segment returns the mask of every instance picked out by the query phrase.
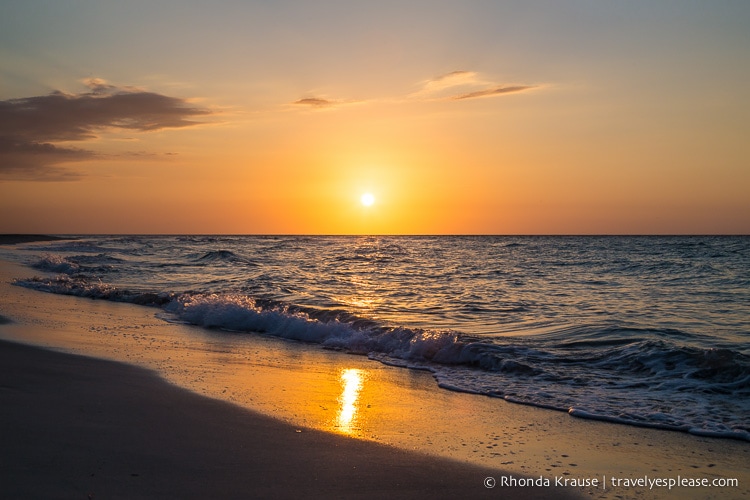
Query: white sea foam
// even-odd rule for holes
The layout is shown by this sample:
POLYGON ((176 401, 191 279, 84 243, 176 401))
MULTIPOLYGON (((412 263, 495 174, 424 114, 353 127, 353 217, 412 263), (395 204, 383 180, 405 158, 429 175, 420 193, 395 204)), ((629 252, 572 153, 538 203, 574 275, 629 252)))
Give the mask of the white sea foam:
POLYGON ((252 298, 236 294, 185 294, 177 297, 166 306, 165 310, 176 315, 179 319, 200 326, 245 332, 258 332, 294 340, 321 344, 326 347, 344 350, 353 353, 366 354, 374 352, 387 354, 398 359, 409 360, 427 360, 435 362, 457 362, 454 352, 458 345, 458 334, 449 332, 422 331, 399 328, 358 328, 353 324, 335 318, 324 321, 311 318, 308 313, 293 310, 282 304, 262 307, 252 298))
POLYGON ((34 268, 44 271, 58 273, 73 274, 79 272, 80 267, 77 263, 67 260, 64 256, 52 254, 48 254, 43 256, 40 260, 33 264, 34 268))

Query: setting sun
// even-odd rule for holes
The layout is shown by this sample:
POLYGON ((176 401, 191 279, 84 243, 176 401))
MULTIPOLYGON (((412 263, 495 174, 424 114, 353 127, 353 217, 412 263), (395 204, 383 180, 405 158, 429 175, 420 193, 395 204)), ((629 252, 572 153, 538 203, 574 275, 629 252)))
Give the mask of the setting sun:
POLYGON ((363 206, 364 206, 368 207, 373 205, 375 201, 375 198, 373 194, 369 193, 365 193, 361 196, 360 200, 363 206))

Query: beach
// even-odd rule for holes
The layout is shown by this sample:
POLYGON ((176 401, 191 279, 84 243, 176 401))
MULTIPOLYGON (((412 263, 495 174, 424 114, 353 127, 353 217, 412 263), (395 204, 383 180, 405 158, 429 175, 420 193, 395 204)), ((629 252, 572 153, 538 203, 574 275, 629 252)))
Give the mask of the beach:
MULTIPOLYGON (((199 396, 169 384, 145 370, 125 365, 3 342, 0 346, 2 455, 2 498, 383 498, 445 498, 466 495, 491 497, 481 482, 495 471, 308 429, 300 429, 223 402, 199 396)), ((528 492, 516 491, 519 498, 537 497, 528 492)))
POLYGON ((3 455, 3 482, 15 496, 129 498, 300 496, 337 497, 475 497, 514 496, 534 498, 583 495, 592 498, 740 498, 748 496, 750 449, 746 443, 574 418, 562 412, 508 403, 498 399, 437 389, 430 373, 387 366, 366 358, 311 348, 307 345, 263 336, 251 337, 171 323, 155 317, 156 310, 135 305, 48 294, 11 285, 12 278, 32 275, 33 271, 5 261, 0 268, 0 314, 6 319, 0 326, 2 339, 89 357, 83 358, 3 343, 3 441, 10 443, 3 455), (671 479, 706 479, 711 485, 666 487, 671 479), (523 483, 524 478, 537 479, 540 485, 523 483), (495 478, 486 487, 485 477, 495 478))

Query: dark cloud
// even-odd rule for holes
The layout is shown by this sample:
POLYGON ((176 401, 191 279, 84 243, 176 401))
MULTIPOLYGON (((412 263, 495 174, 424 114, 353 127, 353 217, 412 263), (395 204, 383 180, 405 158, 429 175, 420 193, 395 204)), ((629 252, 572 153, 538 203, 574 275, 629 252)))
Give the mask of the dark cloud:
POLYGON ((521 92, 534 88, 534 86, 510 86, 504 87, 500 87, 490 88, 471 92, 450 97, 451 100, 461 100, 485 97, 521 92))
POLYGON ((304 105, 314 107, 328 107, 337 104, 333 101, 328 100, 321 98, 316 98, 304 98, 293 102, 293 104, 300 105, 304 105))
POLYGON ((7 178, 21 180, 72 180, 80 177, 76 174, 58 166, 63 163, 90 159, 96 156, 93 152, 81 149, 60 147, 50 143, 37 143, 25 141, 20 141, 6 137, 0 137, 0 179, 7 178))
POLYGON ((117 87, 99 79, 93 79, 86 82, 90 91, 78 94, 69 94, 58 91, 46 95, 0 101, 0 176, 8 178, 40 178, 57 177, 61 171, 58 164, 89 159, 96 155, 91 151, 56 145, 56 142, 82 141, 96 137, 97 132, 108 129, 123 129, 144 132, 192 126, 199 123, 194 118, 210 114, 210 111, 189 105, 186 100, 137 89, 117 87))

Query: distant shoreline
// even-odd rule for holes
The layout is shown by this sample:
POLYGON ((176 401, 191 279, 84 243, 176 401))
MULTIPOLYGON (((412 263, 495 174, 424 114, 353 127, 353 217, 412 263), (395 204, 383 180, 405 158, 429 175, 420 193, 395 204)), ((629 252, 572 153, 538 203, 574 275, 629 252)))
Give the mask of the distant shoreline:
POLYGON ((0 234, 0 245, 10 245, 22 243, 27 243, 45 241, 52 241, 67 240, 72 238, 58 236, 35 234, 0 234))

